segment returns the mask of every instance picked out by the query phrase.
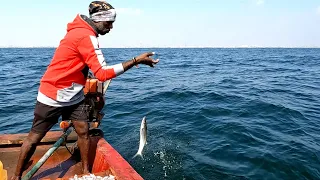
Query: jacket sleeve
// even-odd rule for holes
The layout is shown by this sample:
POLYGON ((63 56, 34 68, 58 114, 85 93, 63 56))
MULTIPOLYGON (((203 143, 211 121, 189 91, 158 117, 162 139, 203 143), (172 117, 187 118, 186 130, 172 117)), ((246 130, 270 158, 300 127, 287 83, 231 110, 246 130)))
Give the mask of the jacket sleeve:
POLYGON ((112 66, 107 66, 105 59, 101 50, 99 47, 98 40, 95 36, 87 36, 80 40, 78 44, 78 49, 82 57, 82 58, 91 70, 96 78, 101 81, 106 81, 115 77, 123 73, 124 71, 122 64, 122 63, 117 64, 112 66))

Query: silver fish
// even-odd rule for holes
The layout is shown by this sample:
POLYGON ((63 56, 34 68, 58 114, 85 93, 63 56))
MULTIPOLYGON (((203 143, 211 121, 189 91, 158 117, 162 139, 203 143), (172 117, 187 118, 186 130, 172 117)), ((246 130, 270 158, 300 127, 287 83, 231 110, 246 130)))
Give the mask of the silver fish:
POLYGON ((137 156, 137 155, 141 155, 139 156, 143 157, 142 154, 143 149, 145 145, 146 143, 147 145, 147 128, 146 117, 143 117, 140 128, 140 140, 139 147, 138 151, 133 158, 137 156))

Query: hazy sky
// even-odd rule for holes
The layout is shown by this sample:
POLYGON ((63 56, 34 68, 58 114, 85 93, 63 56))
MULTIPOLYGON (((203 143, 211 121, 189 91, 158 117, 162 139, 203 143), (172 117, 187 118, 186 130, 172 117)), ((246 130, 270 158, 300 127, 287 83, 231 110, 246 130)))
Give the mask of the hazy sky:
MULTIPOLYGON (((99 38, 100 47, 172 47, 191 46, 222 47, 245 46, 286 46, 295 47, 316 46, 320 47, 320 0, 191 0, 163 0, 159 1, 145 0, 112 0, 107 1, 117 9, 117 19, 110 33, 99 38)), ((88 15, 88 6, 91 1, 83 0, 55 0, 49 1, 41 0, 24 1, 26 0, 1 1, 0 12, 1 21, 0 36, 0 46, 57 46, 65 34, 67 23, 73 20, 77 13, 88 15)))

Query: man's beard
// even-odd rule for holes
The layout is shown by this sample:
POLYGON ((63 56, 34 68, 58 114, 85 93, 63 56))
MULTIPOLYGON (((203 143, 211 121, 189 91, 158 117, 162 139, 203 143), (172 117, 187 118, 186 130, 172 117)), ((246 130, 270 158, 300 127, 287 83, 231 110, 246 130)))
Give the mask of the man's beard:
POLYGON ((104 35, 108 33, 110 30, 111 29, 105 28, 107 27, 103 24, 105 23, 100 22, 102 23, 98 23, 97 26, 98 32, 100 35, 104 35))

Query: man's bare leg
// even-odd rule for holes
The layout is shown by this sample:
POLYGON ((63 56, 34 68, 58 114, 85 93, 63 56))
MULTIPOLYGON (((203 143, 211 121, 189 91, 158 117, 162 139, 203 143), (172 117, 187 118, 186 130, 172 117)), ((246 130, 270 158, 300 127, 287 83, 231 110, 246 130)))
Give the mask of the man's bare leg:
POLYGON ((17 180, 21 179, 25 167, 31 158, 35 151, 38 143, 39 143, 44 136, 46 134, 40 134, 30 131, 26 139, 24 140, 20 150, 20 153, 18 161, 14 175, 11 179, 12 180, 17 180))
POLYGON ((83 170, 84 175, 85 174, 90 173, 89 170, 88 159, 90 144, 90 140, 88 132, 89 131, 89 127, 88 122, 84 121, 75 121, 77 120, 71 122, 73 123, 76 132, 78 135, 78 139, 77 143, 80 151, 81 158, 83 170))

